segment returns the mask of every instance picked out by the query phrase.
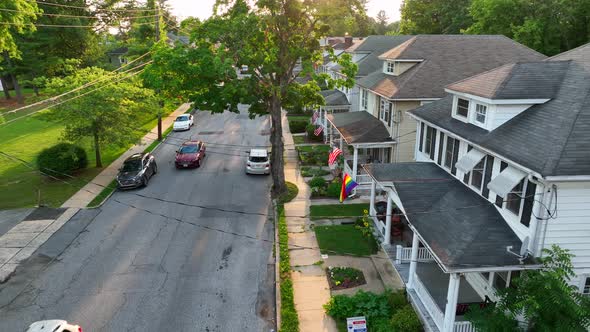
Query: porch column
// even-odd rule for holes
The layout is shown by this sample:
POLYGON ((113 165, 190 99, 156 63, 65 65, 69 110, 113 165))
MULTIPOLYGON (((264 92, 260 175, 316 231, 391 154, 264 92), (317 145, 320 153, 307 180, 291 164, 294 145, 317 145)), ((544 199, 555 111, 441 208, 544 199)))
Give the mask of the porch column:
POLYGON ((410 265, 408 283, 408 288, 413 289, 414 287, 414 277, 416 273, 417 262, 419 245, 419 240, 418 236, 414 231, 413 236, 412 247, 410 265))
POLYGON ((460 283, 460 276, 456 273, 451 273, 450 277, 447 295, 447 300, 446 305, 442 332, 453 332, 456 315, 456 309, 458 300, 458 296, 460 283))
POLYGON ((387 197, 387 201, 386 220, 386 228, 384 238, 384 244, 389 245, 391 244, 391 227, 392 207, 392 200, 388 193, 387 197))
POLYGON ((339 144, 340 151, 341 149, 343 152, 343 147, 344 149, 343 144, 344 146, 343 142, 343 138, 342 135, 340 135, 339 144))
POLYGON ((321 107, 320 107, 322 118, 322 124, 324 128, 324 143, 327 142, 327 133, 328 129, 327 122, 327 114, 326 110, 325 110, 321 107))
MULTIPOLYGON (((330 126, 328 127, 329 143, 331 149, 333 145, 333 131, 332 124, 330 124, 330 126)), ((327 115, 327 110, 326 112, 326 117, 327 115)))
POLYGON ((371 216, 375 216, 375 202, 376 188, 376 184, 375 180, 372 179, 371 182, 371 188, 370 203, 370 207, 369 211, 371 216))
POLYGON ((353 146, 354 150, 353 155, 353 164, 352 173, 353 173, 352 178, 355 182, 357 177, 357 172, 358 154, 358 150, 357 146, 353 146))

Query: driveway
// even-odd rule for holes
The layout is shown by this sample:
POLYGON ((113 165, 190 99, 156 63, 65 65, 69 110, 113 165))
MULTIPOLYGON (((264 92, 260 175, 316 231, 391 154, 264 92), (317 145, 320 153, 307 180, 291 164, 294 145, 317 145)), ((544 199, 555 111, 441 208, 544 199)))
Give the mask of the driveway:
POLYGON ((212 115, 206 111, 195 114, 196 124, 190 131, 174 133, 155 152, 159 171, 150 181, 148 187, 126 192, 117 192, 98 210, 81 211, 30 258, 6 284, 0 285, 0 331, 24 331, 31 322, 43 319, 64 319, 80 325, 87 331, 268 331, 274 327, 274 269, 272 254, 273 224, 268 220, 270 177, 244 175, 246 146, 268 144, 268 121, 264 118, 249 120, 246 113, 238 114, 229 113, 212 115), (200 169, 176 170, 173 162, 176 146, 191 137, 208 142, 206 159, 200 169))

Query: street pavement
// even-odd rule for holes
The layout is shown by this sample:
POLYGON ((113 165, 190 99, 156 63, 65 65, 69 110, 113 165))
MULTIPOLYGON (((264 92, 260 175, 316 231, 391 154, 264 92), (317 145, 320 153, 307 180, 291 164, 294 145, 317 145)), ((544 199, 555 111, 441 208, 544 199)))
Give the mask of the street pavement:
POLYGON ((272 256, 273 223, 268 217, 270 203, 269 192, 271 181, 269 176, 247 176, 244 171, 247 146, 268 144, 268 120, 264 118, 249 120, 245 111, 240 114, 229 113, 212 115, 206 111, 195 114, 196 125, 190 131, 172 134, 154 153, 157 159, 158 171, 146 188, 116 193, 99 209, 81 211, 55 234, 15 271, 15 275, 0 287, 0 331, 24 331, 31 322, 43 319, 65 319, 81 326, 88 331, 269 331, 274 328, 274 260, 272 256), (192 137, 208 142, 206 159, 200 169, 176 170, 173 163, 175 151, 182 140, 192 137))

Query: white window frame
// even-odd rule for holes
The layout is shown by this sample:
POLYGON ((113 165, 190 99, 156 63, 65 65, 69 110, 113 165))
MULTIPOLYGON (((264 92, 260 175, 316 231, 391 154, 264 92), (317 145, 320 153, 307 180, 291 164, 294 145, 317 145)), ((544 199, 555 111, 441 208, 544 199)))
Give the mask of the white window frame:
POLYGON ((385 73, 389 74, 393 74, 395 73, 395 69, 396 65, 394 61, 386 61, 385 66, 385 73))
MULTIPOLYGON (((525 177, 521 182, 523 182, 522 191, 518 192, 512 190, 514 190, 514 187, 506 197, 503 204, 503 209, 507 211, 513 215, 519 218, 520 218, 523 209, 524 199, 527 187, 528 181, 525 177), (518 215, 517 213, 516 213, 508 207, 508 203, 510 193, 511 194, 516 194, 514 193, 519 193, 520 198, 519 203, 518 215)), ((520 183, 515 186, 515 189, 520 183)))
POLYGON ((362 110, 366 111, 368 108, 368 93, 367 89, 361 89, 361 110, 362 110))
POLYGON ((389 122, 391 115, 392 103, 390 102, 386 99, 382 97, 380 98, 379 115, 380 120, 384 122, 388 126, 389 126, 389 122))
MULTIPOLYGON (((483 157, 482 162, 483 160, 483 165, 481 169, 482 179, 481 177, 481 182, 479 187, 476 186, 472 183, 473 179, 473 174, 477 167, 477 164, 476 165, 470 172, 469 179, 469 184, 472 188, 477 189, 481 194, 485 178, 485 171, 487 164, 487 155, 483 157)), ((477 163, 478 164, 481 162, 481 161, 477 163)))
POLYGON ((485 125, 487 120, 487 109, 488 109, 487 105, 476 103, 475 106, 475 112, 474 118, 475 122, 479 123, 480 124, 485 125), (477 118, 480 116, 483 116, 483 121, 479 121, 481 120, 477 118))
POLYGON ((455 108, 455 115, 459 117, 464 119, 468 119, 469 117, 469 109, 471 105, 471 100, 459 97, 458 96, 455 108), (467 106, 467 114, 465 115, 460 114, 459 111, 459 104, 461 100, 463 100, 467 101, 468 105, 467 106))
POLYGON ((580 286, 580 293, 587 296, 590 296, 590 286, 589 284, 587 289, 586 286, 590 278, 590 275, 586 274, 584 275, 582 275, 582 282, 580 286))

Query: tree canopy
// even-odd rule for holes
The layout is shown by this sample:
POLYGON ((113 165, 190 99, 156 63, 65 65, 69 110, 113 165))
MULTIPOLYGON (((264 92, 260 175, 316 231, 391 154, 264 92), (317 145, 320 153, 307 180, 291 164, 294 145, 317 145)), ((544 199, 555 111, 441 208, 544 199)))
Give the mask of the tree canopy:
POLYGON ((258 0, 252 8, 245 0, 217 1, 224 10, 198 25, 192 25, 193 46, 178 45, 173 49, 160 45, 154 51, 153 64, 149 65, 143 77, 150 86, 159 89, 170 95, 181 95, 189 98, 196 108, 213 112, 238 111, 238 104, 248 104, 250 116, 270 114, 271 127, 273 194, 281 194, 285 189, 283 167, 283 150, 281 112, 282 107, 300 100, 308 105, 312 103, 320 104, 324 101, 320 94, 319 81, 328 80, 330 86, 339 85, 353 86, 356 67, 348 54, 333 59, 342 65, 346 79, 332 80, 324 74, 314 74, 314 66, 322 63, 324 50, 319 46, 319 39, 326 35, 328 27, 320 22, 320 18, 314 14, 318 13, 317 1, 281 0, 258 0), (298 76, 311 78, 305 83, 298 82, 298 76), (244 75, 238 75, 238 69, 247 69, 244 75))
POLYGON ((0 27, 0 53, 7 52, 10 57, 18 58, 19 54, 17 46, 15 42, 14 34, 22 34, 31 31, 35 31, 35 26, 33 25, 40 11, 35 2, 26 0, 0 0, 0 9, 5 9, 0 12, 0 20, 3 24, 0 27))

